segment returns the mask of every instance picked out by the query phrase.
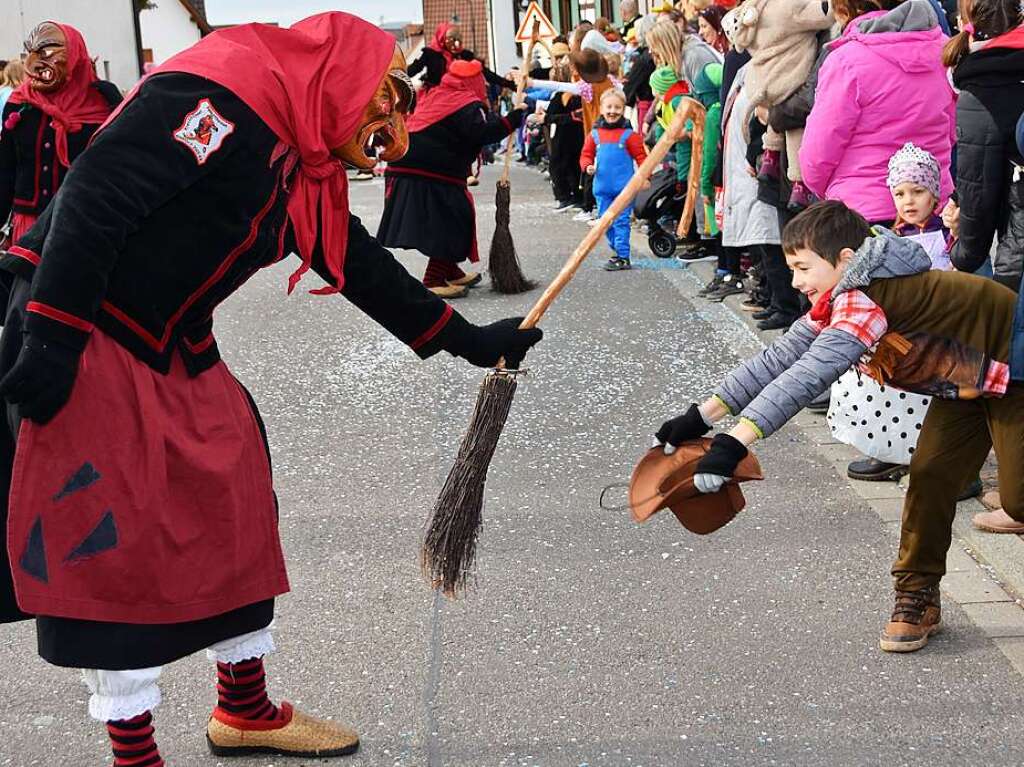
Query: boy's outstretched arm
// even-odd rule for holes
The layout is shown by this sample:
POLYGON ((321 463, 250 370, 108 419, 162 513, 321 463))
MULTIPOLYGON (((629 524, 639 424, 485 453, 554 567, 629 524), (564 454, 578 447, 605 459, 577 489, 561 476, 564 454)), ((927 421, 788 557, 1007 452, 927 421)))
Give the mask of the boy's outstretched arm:
POLYGON ((888 327, 884 312, 860 291, 851 291, 836 298, 830 324, 820 331, 806 317, 797 321, 789 331, 760 354, 743 363, 728 376, 712 398, 662 427, 684 420, 671 436, 696 431, 695 415, 703 425, 703 431, 683 438, 693 439, 707 433, 712 423, 727 414, 740 413, 741 419, 729 432, 716 435, 709 451, 696 467, 695 484, 702 492, 716 492, 731 476, 753 442, 776 431, 849 369, 884 335, 888 327))
MULTIPOLYGON (((773 381, 781 375, 799 359, 811 346, 816 336, 816 330, 804 320, 797 320, 787 332, 774 341, 760 353, 748 359, 735 368, 716 389, 713 396, 699 405, 695 403, 683 414, 664 423, 656 433, 656 444, 664 444, 666 453, 671 454, 680 443, 702 437, 710 431, 714 423, 729 415, 740 413, 773 381)), ((754 438, 744 444, 750 444, 757 438, 754 432, 754 438)))

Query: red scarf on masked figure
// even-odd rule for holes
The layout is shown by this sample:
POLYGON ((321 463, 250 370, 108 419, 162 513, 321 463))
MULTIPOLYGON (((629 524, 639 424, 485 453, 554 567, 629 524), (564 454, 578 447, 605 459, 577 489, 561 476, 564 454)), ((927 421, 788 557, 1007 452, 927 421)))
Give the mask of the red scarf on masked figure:
POLYGON ((482 73, 482 63, 476 60, 468 61, 458 60, 453 62, 438 86, 430 89, 422 97, 411 117, 407 121, 407 127, 410 133, 420 131, 440 121, 466 106, 475 103, 481 103, 481 108, 486 101, 486 86, 482 73))
POLYGON ((66 39, 67 65, 67 77, 62 87, 53 93, 41 93, 32 88, 27 78, 8 98, 11 103, 22 103, 34 106, 49 116, 54 124, 57 157, 60 163, 67 168, 69 163, 67 134, 79 132, 85 124, 99 124, 104 122, 110 114, 112 109, 107 100, 94 85, 98 80, 83 37, 79 31, 72 26, 51 22, 61 29, 66 39))
POLYGON ((394 37, 365 21, 348 13, 330 12, 309 17, 285 29, 259 24, 248 24, 215 32, 154 70, 149 76, 172 72, 190 73, 216 82, 241 98, 299 158, 299 171, 290 189, 288 212, 303 263, 289 279, 289 294, 310 266, 319 227, 326 265, 337 282, 332 287, 311 291, 317 295, 341 291, 349 218, 347 177, 343 163, 329 152, 351 140, 360 127, 360 118, 388 70, 395 48, 394 37))

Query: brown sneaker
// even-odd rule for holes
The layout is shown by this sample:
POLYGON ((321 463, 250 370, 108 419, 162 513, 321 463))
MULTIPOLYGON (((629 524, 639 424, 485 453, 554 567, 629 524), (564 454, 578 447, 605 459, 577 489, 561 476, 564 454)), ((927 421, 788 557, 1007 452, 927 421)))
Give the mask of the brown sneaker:
POLYGON ((925 647, 930 636, 941 631, 941 612, 939 586, 935 585, 918 591, 907 591, 896 589, 895 594, 895 604, 892 616, 882 633, 880 640, 880 648, 887 652, 913 652, 925 647))
POLYGON ((468 293, 468 289, 463 286, 449 285, 429 287, 429 290, 439 297, 446 299, 452 299, 465 297, 468 293))
POLYGON ((297 711, 288 702, 283 702, 280 708, 285 721, 251 721, 238 718, 216 707, 208 723, 207 739, 210 750, 214 755, 226 757, 260 754, 269 754, 309 758, 342 756, 354 753, 359 749, 359 736, 350 729, 333 721, 316 719, 297 711))

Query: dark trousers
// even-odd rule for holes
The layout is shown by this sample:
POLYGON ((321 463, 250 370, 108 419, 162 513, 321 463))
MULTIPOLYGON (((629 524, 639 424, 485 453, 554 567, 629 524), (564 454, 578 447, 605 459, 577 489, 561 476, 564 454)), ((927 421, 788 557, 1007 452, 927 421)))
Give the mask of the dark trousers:
POLYGON ((735 247, 721 245, 721 235, 718 235, 715 239, 703 241, 712 249, 717 248, 717 253, 718 257, 717 268, 719 273, 724 274, 739 275, 741 272, 741 255, 744 249, 735 247))
POLYGON ((578 202, 580 198, 580 170, 578 157, 566 159, 558 156, 557 152, 551 157, 550 174, 554 196, 560 202, 578 202))
POLYGON ((765 281, 767 282, 771 298, 770 307, 775 311, 789 317, 795 317, 801 314, 800 298, 801 294, 792 287, 792 274, 785 260, 781 246, 768 244, 756 246, 750 249, 761 259, 765 281))
POLYGON ((589 174, 581 173, 582 199, 582 209, 588 212, 592 211, 596 205, 596 200, 593 193, 593 177, 589 174))
POLYGON ((950 545, 957 496, 978 474, 991 448, 995 450, 999 467, 999 488, 1004 511, 1015 520, 1024 522, 1024 424, 1024 384, 1013 383, 1003 398, 984 398, 970 401, 932 399, 910 466, 910 484, 904 504, 899 554, 891 569, 897 589, 916 590, 937 584, 945 573, 946 556, 950 545))

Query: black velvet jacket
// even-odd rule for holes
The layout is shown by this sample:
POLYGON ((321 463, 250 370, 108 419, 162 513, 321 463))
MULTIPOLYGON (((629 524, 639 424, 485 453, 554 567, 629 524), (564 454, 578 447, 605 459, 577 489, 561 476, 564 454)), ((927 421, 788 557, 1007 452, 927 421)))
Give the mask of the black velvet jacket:
MULTIPOLYGON (((448 67, 444 55, 440 52, 428 47, 424 47, 419 57, 408 65, 408 73, 410 77, 415 77, 421 72, 425 72, 423 79, 425 83, 434 86, 439 84, 448 67)), ((485 66, 482 71, 487 83, 511 90, 515 90, 516 86, 515 82, 502 77, 485 66)), ((475 53, 467 50, 461 50, 454 58, 467 61, 476 59, 475 53)))
MULTIPOLYGON (((198 76, 170 73, 148 79, 137 96, 74 163, 60 192, 34 228, 0 260, 0 268, 33 280, 26 327, 32 334, 82 350, 96 325, 160 373, 168 371, 173 353, 179 351, 194 376, 220 359, 212 330, 214 309, 261 268, 293 252, 287 210, 289 154, 269 127, 233 93, 198 76), (208 100, 225 127, 218 129, 202 164, 188 144, 175 136, 203 100, 208 100)), ((367 233, 357 217, 350 218, 343 295, 424 358, 444 347, 446 336, 466 322, 452 323, 453 311, 412 276, 367 233)), ((319 248, 313 259, 313 270, 329 278, 319 248)), ((314 288, 315 278, 306 277, 298 289, 314 288)))
MULTIPOLYGON (((38 216, 54 196, 68 171, 57 161, 55 132, 48 116, 33 105, 8 103, 4 107, 0 124, 4 124, 13 113, 21 113, 16 127, 0 131, 0 224, 6 221, 11 211, 38 216)), ((85 124, 80 131, 68 135, 68 156, 72 163, 85 148, 99 124, 85 124)), ((94 85, 114 108, 123 98, 114 83, 99 80, 94 85)))
POLYGON ((389 163, 387 172, 394 173, 406 172, 410 169, 435 173, 462 181, 472 172, 472 167, 484 146, 500 141, 519 128, 524 118, 525 110, 517 109, 502 117, 494 112, 486 112, 479 102, 463 107, 445 118, 419 131, 410 134, 409 151, 401 160, 389 163))

